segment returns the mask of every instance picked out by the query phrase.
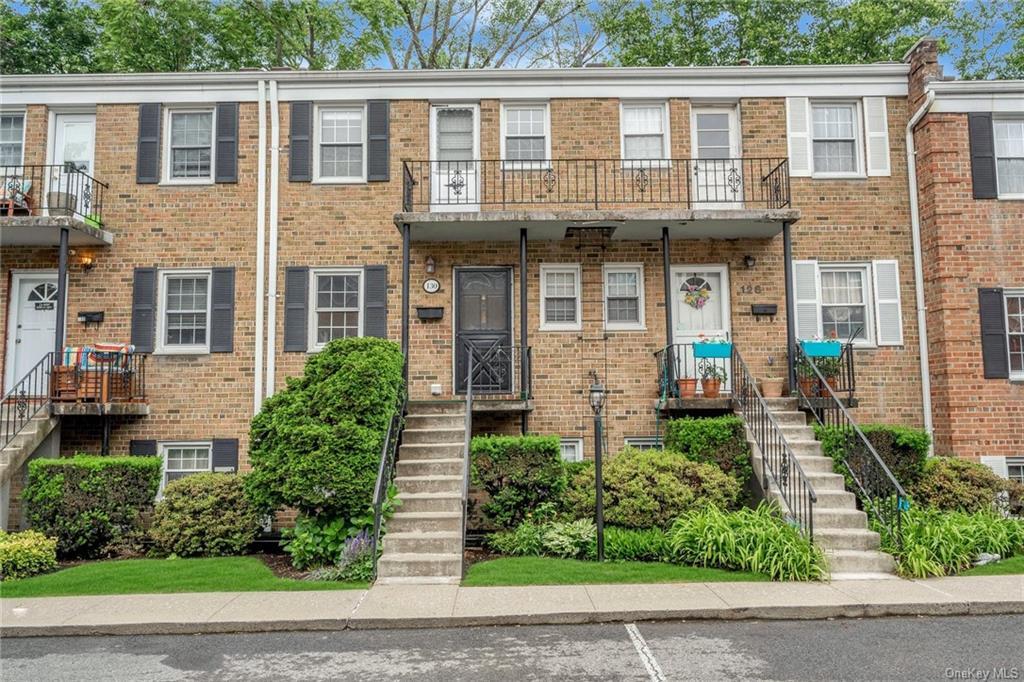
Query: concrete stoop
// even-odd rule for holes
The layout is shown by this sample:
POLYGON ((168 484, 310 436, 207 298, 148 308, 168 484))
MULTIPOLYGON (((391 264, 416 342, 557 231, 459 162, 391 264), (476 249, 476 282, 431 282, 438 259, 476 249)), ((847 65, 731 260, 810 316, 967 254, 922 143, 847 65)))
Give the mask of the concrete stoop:
MULTIPOLYGON (((879 579, 896 579, 894 558, 890 555, 879 551, 880 539, 878 534, 868 529, 866 514, 856 508, 856 497, 846 491, 843 477, 833 472, 832 460, 824 455, 811 427, 807 425, 807 415, 798 409, 795 398, 766 399, 766 401, 801 467, 818 497, 813 514, 815 544, 820 546, 826 555, 832 580, 879 579)), ((761 454, 748 429, 747 438, 751 448, 755 475, 760 482, 762 470, 761 454)), ((769 487, 770 495, 785 509, 785 503, 777 486, 772 482, 769 487)))
POLYGON ((59 421, 59 417, 52 417, 47 413, 33 418, 26 423, 14 437, 0 452, 0 485, 9 481, 12 477, 30 457, 56 427, 59 421))
POLYGON ((388 523, 378 570, 377 584, 409 583, 418 584, 459 583, 462 574, 463 530, 462 496, 465 405, 458 402, 410 402, 398 459, 395 483, 401 503, 388 523))

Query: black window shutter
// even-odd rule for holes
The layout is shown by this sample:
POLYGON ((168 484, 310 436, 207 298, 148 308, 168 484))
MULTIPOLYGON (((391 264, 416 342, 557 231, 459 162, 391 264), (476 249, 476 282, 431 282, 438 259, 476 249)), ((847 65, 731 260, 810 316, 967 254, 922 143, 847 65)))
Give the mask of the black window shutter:
POLYGON ((129 455, 134 456, 153 456, 157 455, 157 440, 141 440, 131 439, 129 445, 129 455))
POLYGON ((387 269, 385 265, 365 266, 364 273, 364 336, 387 338, 387 269))
POLYGON ((139 105, 138 110, 137 170, 137 184, 154 184, 159 182, 160 174, 160 131, 161 105, 157 103, 144 103, 139 105))
POLYGON ((211 306, 210 349, 211 353, 229 353, 233 351, 235 268, 231 267, 213 268, 211 282, 211 306))
POLYGON ((238 179, 237 169, 238 163, 238 102, 233 102, 217 103, 216 120, 216 158, 215 183, 236 183, 238 179))
POLYGON ((307 332, 309 271, 306 267, 288 267, 285 273, 284 347, 284 351, 294 351, 305 352, 308 348, 307 332))
POLYGON ((369 182, 389 181, 389 102, 385 100, 374 100, 367 103, 367 178, 369 182))
POLYGON ((983 112, 968 113, 968 119, 973 197, 977 199, 992 199, 997 197, 997 191, 996 168, 994 146, 994 136, 991 113, 983 112))
POLYGON ((982 355, 984 370, 984 379, 1005 379, 1009 377, 1006 325, 1003 290, 996 288, 980 288, 979 293, 979 308, 980 318, 982 355))
POLYGON ((154 349, 156 302, 156 288, 157 269, 152 267, 141 267, 134 270, 132 301, 131 340, 137 352, 146 353, 152 353, 154 349))
POLYGON ((312 178, 312 113, 313 107, 312 102, 292 102, 290 110, 289 172, 289 181, 309 182, 312 178))
POLYGON ((214 472, 234 473, 238 471, 238 457, 239 443, 238 439, 212 439, 212 466, 214 472))

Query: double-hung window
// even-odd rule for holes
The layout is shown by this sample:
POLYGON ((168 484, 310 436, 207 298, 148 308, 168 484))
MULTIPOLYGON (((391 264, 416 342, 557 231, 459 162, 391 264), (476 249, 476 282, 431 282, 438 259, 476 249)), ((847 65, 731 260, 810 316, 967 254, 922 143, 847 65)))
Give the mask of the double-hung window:
POLYGON ((569 331, 582 329, 581 317, 580 292, 581 269, 579 265, 542 265, 540 270, 541 278, 541 330, 569 331))
POLYGON ((503 119, 502 154, 505 168, 513 170, 520 168, 539 168, 550 156, 550 145, 548 105, 544 103, 503 104, 503 119))
POLYGON ((643 281, 643 267, 638 264, 614 264, 604 266, 604 291, 605 325, 608 330, 635 330, 644 328, 643 281))
POLYGON ((1024 457, 1006 458, 1007 470, 1007 477, 1011 480, 1024 484, 1024 457))
POLYGON ((166 271, 160 273, 160 310, 158 325, 158 337, 157 353, 199 354, 209 353, 210 289, 211 272, 207 271, 166 271))
POLYGON ((363 273, 361 269, 323 269, 311 271, 311 299, 309 308, 311 316, 309 325, 310 333, 309 348, 317 351, 334 339, 362 336, 362 319, 363 273))
POLYGON ((353 106, 337 107, 318 107, 317 122, 316 168, 318 181, 331 182, 365 182, 365 111, 363 106, 353 106))
POLYGON ((1009 374, 1012 379, 1024 379, 1024 290, 1004 291, 1007 320, 1006 328, 1007 332, 1007 343, 1009 355, 1009 374))
POLYGON ((166 130, 166 148, 165 180, 170 183, 180 184, 213 182, 213 175, 215 150, 213 139, 215 113, 212 109, 206 110, 187 110, 167 109, 166 130))
POLYGON ((212 471, 212 444, 208 442, 183 442, 179 443, 160 443, 160 451, 163 462, 163 474, 160 487, 161 491, 171 482, 193 474, 212 471))
POLYGON ((998 193, 999 198, 1024 198, 1024 118, 1011 118, 1003 119, 997 118, 993 121, 998 193))
POLYGON ((24 113, 1 113, 0 118, 0 166, 20 166, 23 162, 24 134, 24 113))
POLYGON ((811 122, 813 175, 857 176, 862 174, 861 149, 861 138, 858 105, 854 102, 811 102, 811 122))
POLYGON ((583 460, 583 441, 579 438, 561 438, 560 443, 561 457, 563 461, 570 462, 579 462, 583 460))
POLYGON ((621 150, 623 160, 640 160, 662 162, 669 157, 668 126, 668 111, 666 102, 626 102, 621 105, 621 150))
POLYGON ((639 450, 653 450, 660 449, 662 446, 660 437, 655 436, 636 436, 632 437, 626 437, 624 440, 625 445, 639 450))
POLYGON ((864 342, 872 338, 869 274, 869 265, 824 265, 820 266, 822 326, 824 338, 835 338, 845 341, 851 337, 855 340, 864 342))

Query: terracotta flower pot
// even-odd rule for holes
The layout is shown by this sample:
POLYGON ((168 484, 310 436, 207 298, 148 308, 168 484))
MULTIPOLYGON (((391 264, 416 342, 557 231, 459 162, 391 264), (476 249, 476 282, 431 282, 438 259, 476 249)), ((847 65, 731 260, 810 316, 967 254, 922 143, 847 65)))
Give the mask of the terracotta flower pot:
POLYGON ((715 399, 720 397, 721 381, 718 379, 701 379, 701 385, 704 398, 715 399))
POLYGON ((697 378, 681 378, 676 381, 680 399, 681 398, 694 398, 696 395, 697 378))
POLYGON ((778 398, 782 396, 783 385, 785 380, 783 378, 769 377, 761 379, 762 395, 766 398, 778 398))
POLYGON ((800 377, 798 381, 801 393, 807 397, 815 396, 818 390, 816 377, 800 377))
MULTIPOLYGON (((830 377, 825 379, 830 388, 831 387, 833 393, 837 391, 838 387, 838 378, 834 377, 830 377)), ((829 391, 823 386, 819 388, 819 396, 824 397, 829 397, 829 391)))

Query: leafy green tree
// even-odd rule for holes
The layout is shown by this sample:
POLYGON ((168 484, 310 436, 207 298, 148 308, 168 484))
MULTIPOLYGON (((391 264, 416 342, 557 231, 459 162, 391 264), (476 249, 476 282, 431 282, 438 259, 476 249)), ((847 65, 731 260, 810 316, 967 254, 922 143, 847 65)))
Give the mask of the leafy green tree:
POLYGON ((94 8, 77 0, 28 0, 23 3, 24 11, 18 12, 11 3, 0 4, 0 73, 7 74, 32 73, 81 73, 95 70, 94 53, 97 31, 94 8))
POLYGON ((214 16, 212 3, 206 0, 97 0, 98 20, 103 29, 99 36, 97 59, 100 70, 114 72, 200 71, 215 68, 211 36, 214 16))

